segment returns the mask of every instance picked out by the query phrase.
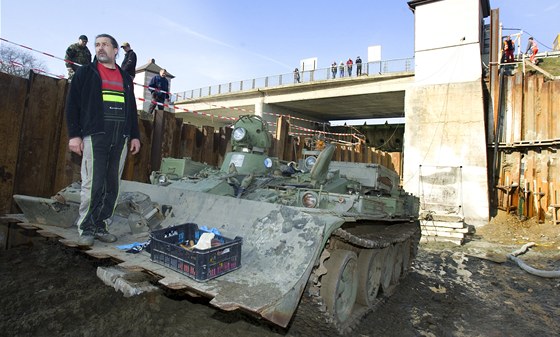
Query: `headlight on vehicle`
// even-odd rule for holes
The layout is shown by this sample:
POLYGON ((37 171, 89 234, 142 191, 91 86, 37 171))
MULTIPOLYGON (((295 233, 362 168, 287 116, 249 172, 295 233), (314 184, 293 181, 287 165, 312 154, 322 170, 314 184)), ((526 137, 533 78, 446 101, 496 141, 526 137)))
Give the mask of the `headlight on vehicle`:
POLYGON ((240 141, 244 139, 247 133, 246 129, 242 127, 237 127, 239 128, 234 129, 233 134, 233 136, 232 136, 235 141, 240 141))
POLYGON ((311 170, 311 168, 315 165, 317 158, 314 156, 310 156, 306 158, 305 159, 305 167, 307 170, 311 170))
POLYGON ((167 176, 164 174, 163 174, 158 177, 158 183, 161 184, 165 184, 168 180, 167 176))
POLYGON ((273 164, 272 159, 267 157, 267 158, 264 159, 264 166, 267 168, 272 168, 273 164))
POLYGON ((317 194, 313 192, 307 192, 303 194, 301 201, 303 206, 309 208, 314 208, 318 205, 318 201, 319 199, 317 194))

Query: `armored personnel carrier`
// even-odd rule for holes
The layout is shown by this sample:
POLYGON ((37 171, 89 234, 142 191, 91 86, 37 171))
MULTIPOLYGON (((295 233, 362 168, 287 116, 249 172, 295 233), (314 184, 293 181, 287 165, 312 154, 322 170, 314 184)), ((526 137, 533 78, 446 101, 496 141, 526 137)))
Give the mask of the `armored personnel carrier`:
MULTIPOLYGON (((321 149, 306 152, 299 163, 286 163, 267 155, 272 143, 272 137, 265 122, 259 116, 242 116, 236 121, 232 134, 232 151, 228 153, 219 169, 207 167, 180 178, 169 179, 161 172, 152 174, 152 184, 123 181, 120 200, 110 230, 120 237, 116 244, 96 244, 91 248, 120 261, 126 266, 143 269, 162 278, 158 281, 166 287, 183 289, 213 299, 209 303, 224 310, 244 310, 286 328, 302 300, 320 310, 325 320, 341 331, 349 330, 386 297, 393 293, 398 283, 407 273, 416 254, 420 233, 418 218, 419 200, 400 188, 398 174, 380 165, 332 161, 334 146, 327 144, 321 149), (207 282, 198 282, 150 261, 148 254, 127 254, 117 250, 114 245, 135 241, 143 231, 191 223, 218 229, 223 236, 244 238, 241 255, 242 267, 207 282)), ((64 238, 64 242, 77 242, 77 231, 74 224, 79 200, 79 184, 66 188, 53 199, 15 195, 15 199, 29 221, 64 238)))

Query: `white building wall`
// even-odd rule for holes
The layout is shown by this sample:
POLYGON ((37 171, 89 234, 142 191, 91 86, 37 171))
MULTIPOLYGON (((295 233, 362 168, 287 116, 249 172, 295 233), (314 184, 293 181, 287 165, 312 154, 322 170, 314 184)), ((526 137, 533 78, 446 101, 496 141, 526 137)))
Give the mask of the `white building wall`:
MULTIPOLYGON (((403 181, 406 190, 424 198, 429 197, 437 203, 433 207, 449 204, 457 206, 450 208, 460 216, 464 216, 465 222, 475 226, 487 224, 489 214, 487 162, 481 51, 482 12, 480 0, 441 0, 418 5, 415 9, 415 82, 405 93, 405 119, 403 181), (450 169, 459 172, 456 181, 448 180, 450 169), (440 195, 433 195, 438 191, 445 191, 440 195)), ((434 210, 428 206, 425 211, 434 210)))
POLYGON ((481 75, 481 55, 480 51, 481 29, 481 9, 479 0, 444 0, 417 6, 415 12, 415 66, 416 82, 421 85, 437 84, 459 82, 466 82, 478 79, 481 75))
POLYGON ((137 98, 141 98, 148 99, 152 97, 150 95, 146 96, 146 91, 147 91, 143 86, 143 85, 147 85, 146 78, 146 72, 140 72, 135 75, 134 82, 138 84, 136 86, 135 84, 134 92, 136 99, 137 110, 142 111, 140 110, 147 111, 148 111, 149 105, 149 103, 141 101, 137 98))

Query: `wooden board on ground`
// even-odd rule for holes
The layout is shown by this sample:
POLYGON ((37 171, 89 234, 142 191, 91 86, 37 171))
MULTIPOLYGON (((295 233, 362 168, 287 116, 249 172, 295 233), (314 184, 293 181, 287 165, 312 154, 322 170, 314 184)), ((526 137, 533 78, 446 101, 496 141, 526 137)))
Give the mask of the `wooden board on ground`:
POLYGON ((433 236, 422 236, 420 240, 421 243, 425 243, 442 242, 450 242, 458 245, 462 245, 464 241, 463 239, 451 238, 447 237, 433 236))
POLYGON ((196 281, 150 260, 150 253, 143 251, 135 254, 127 252, 116 247, 136 242, 146 242, 149 238, 149 233, 144 233, 132 235, 129 228, 111 228, 111 232, 118 236, 118 241, 113 243, 104 243, 96 240, 91 248, 81 247, 77 244, 79 237, 77 228, 74 226, 67 228, 39 224, 23 223, 18 223, 19 226, 25 229, 37 230, 38 234, 49 238, 58 237, 60 242, 64 245, 68 247, 76 248, 95 258, 102 259, 112 259, 121 266, 131 270, 145 272, 157 278, 161 285, 171 289, 177 290, 188 289, 189 284, 196 281))

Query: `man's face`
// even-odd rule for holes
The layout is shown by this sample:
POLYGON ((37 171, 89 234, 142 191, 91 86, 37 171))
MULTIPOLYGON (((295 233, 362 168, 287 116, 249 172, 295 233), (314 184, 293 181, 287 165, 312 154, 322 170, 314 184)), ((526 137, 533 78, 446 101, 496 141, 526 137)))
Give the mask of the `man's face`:
POLYGON ((79 44, 83 47, 85 47, 86 46, 88 41, 86 40, 79 39, 79 44))
POLYGON ((95 43, 96 57, 100 63, 110 64, 114 64, 118 50, 118 49, 113 46, 110 39, 106 37, 100 37, 96 39, 95 43))
POLYGON ((160 70, 160 76, 162 77, 166 77, 166 71, 164 70, 160 70))

